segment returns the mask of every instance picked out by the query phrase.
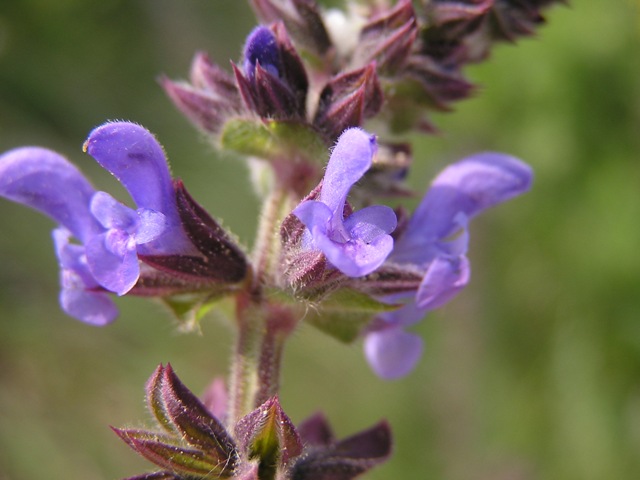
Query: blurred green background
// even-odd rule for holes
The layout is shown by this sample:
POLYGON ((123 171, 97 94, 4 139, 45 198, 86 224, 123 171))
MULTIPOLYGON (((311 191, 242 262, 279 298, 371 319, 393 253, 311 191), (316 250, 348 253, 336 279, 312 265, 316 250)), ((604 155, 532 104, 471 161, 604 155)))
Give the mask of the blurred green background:
MULTIPOLYGON (((417 138, 416 167, 410 182, 421 191, 442 165, 477 150, 500 150, 519 156, 536 168, 535 186, 529 194, 484 215, 471 226, 472 283, 462 295, 417 327, 428 347, 417 371, 399 382, 382 382, 369 372, 358 345, 345 347, 305 326, 296 333, 286 351, 281 401, 295 422, 318 409, 324 410, 343 436, 388 417, 397 436, 394 459, 371 474, 371 479, 588 480, 640 478, 640 16, 636 1, 577 1, 548 10, 549 23, 534 38, 496 48, 491 60, 466 72, 483 86, 476 98, 459 104, 455 113, 435 116, 441 135, 417 138)), ((141 123, 157 134, 169 155, 175 175, 183 178, 193 195, 246 243, 251 241, 258 208, 240 161, 219 157, 171 105, 156 82, 159 74, 185 78, 193 52, 206 49, 221 65, 238 58, 243 39, 254 23, 249 6, 236 0, 3 0, 0 4, 0 151, 24 144, 40 144, 66 153, 100 188, 121 193, 120 186, 80 151, 89 130, 107 119, 128 119, 141 123)), ((51 222, 28 209, 0 201, 0 480, 67 479, 115 479, 151 470, 111 432, 108 426, 139 426, 151 420, 144 407, 142 386, 157 364, 170 361, 188 386, 201 393, 213 376, 226 374, 232 331, 222 318, 206 318, 202 335, 177 334, 171 319, 157 304, 133 298, 119 299, 120 319, 107 329, 92 328, 68 318, 59 309, 57 267, 50 240, 51 222)))

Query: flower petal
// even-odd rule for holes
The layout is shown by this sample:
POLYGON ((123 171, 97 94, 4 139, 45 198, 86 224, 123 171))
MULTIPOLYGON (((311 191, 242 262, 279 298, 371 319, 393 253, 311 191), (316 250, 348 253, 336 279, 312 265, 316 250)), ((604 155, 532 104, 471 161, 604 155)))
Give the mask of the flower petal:
POLYGON ((60 277, 61 289, 59 300, 62 309, 71 316, 86 323, 98 326, 102 326, 111 323, 118 316, 118 309, 106 293, 99 291, 99 287, 96 281, 89 271, 86 260, 85 251, 83 246, 69 243, 71 235, 69 231, 61 227, 54 230, 52 234, 55 248, 60 266, 60 277))
POLYGON ((135 240, 137 244, 144 244, 152 241, 159 237, 167 228, 167 223, 165 215, 156 211, 142 208, 137 210, 137 214, 139 218, 139 224, 138 229, 135 234, 135 240))
POLYGON ((327 205, 335 215, 335 221, 342 222, 343 210, 349 190, 366 172, 370 167, 377 147, 375 137, 358 128, 350 128, 343 132, 332 152, 325 174, 319 200, 327 205))
POLYGON ((84 146, 85 151, 89 153, 99 164, 109 171, 120 181, 130 194, 137 206, 156 210, 177 219, 177 213, 172 182, 166 158, 161 146, 152 134, 141 126, 128 122, 111 122, 98 127, 91 132, 84 146))
POLYGON ((303 246, 320 250, 331 264, 347 276, 358 277, 369 274, 381 265, 393 249, 393 238, 387 234, 395 229, 397 221, 394 211, 387 206, 371 206, 351 214, 345 221, 344 216, 347 195, 353 184, 359 180, 369 168, 376 148, 375 137, 357 128, 351 128, 343 133, 331 155, 317 201, 308 200, 299 205, 293 212, 305 225, 309 231, 302 240, 303 246))
POLYGON ((255 69, 257 64, 274 76, 279 77, 282 69, 280 56, 276 38, 272 31, 268 28, 264 26, 257 26, 250 34, 247 39, 244 49, 244 58, 243 69, 248 78, 253 81, 255 74, 255 69))
POLYGON ((452 234, 460 227, 459 215, 462 214, 469 219, 486 209, 523 193, 530 188, 533 174, 529 166, 516 158, 498 153, 480 153, 466 158, 444 169, 437 177, 411 218, 406 229, 396 243, 398 250, 406 256, 411 252, 415 263, 429 261, 425 256, 425 245, 440 241, 452 234))
POLYGON ((50 217, 63 226, 82 242, 103 230, 90 213, 89 208, 90 200, 95 190, 78 169, 60 155, 50 150, 37 147, 24 147, 8 151, 0 157, 0 195, 8 199, 31 207, 50 217))
POLYGON ((102 292, 96 292, 77 289, 62 289, 60 295, 60 304, 63 310, 69 315, 86 323, 97 326, 104 326, 114 321, 118 314, 118 310, 114 303, 108 295, 102 292))
POLYGON ((453 298, 468 284, 470 276, 470 265, 466 256, 462 255, 457 257, 441 256, 434 259, 427 270, 420 286, 416 294, 416 303, 418 308, 424 311, 436 309, 449 301, 453 298))
POLYGON ((138 218, 135 211, 119 202, 106 192, 99 191, 91 198, 90 208, 91 212, 98 221, 107 229, 115 228, 131 232, 135 230, 138 222, 138 218))
POLYGON ((330 263, 344 274, 350 277, 359 277, 370 274, 379 267, 385 260, 393 248, 393 240, 391 236, 387 235, 380 236, 370 243, 366 243, 358 239, 353 239, 344 243, 336 242, 315 228, 312 232, 313 241, 317 248, 321 250, 325 255, 330 263))
POLYGON ((294 209, 292 213, 311 231, 315 228, 319 229, 322 233, 327 234, 328 226, 332 216, 332 212, 327 205, 321 202, 312 200, 304 201, 294 209))
POLYGON ((138 207, 162 213, 166 218, 167 229, 156 240, 144 243, 139 250, 141 254, 151 255, 164 254, 197 254, 196 250, 186 236, 181 224, 176 201, 176 196, 165 155, 161 146, 150 132, 141 126, 128 122, 114 122, 105 124, 93 130, 84 145, 84 149, 97 160, 99 164, 112 173, 126 188, 138 207))
MULTIPOLYGON (((415 295, 411 295, 411 302, 405 304, 398 309, 383 313, 378 316, 378 318, 387 324, 397 327, 401 326, 406 327, 417 323, 423 319, 426 314, 426 310, 418 307, 415 302, 415 295)), ((406 298, 398 299, 399 300, 406 300, 406 298)))
POLYGON ((406 332, 400 328, 392 328, 368 333, 364 342, 365 355, 374 372, 383 379, 392 380, 405 376, 414 369, 423 352, 423 342, 421 338, 413 334, 406 332))
POLYGON ((397 227, 397 218, 395 212, 390 207, 379 205, 373 205, 357 211, 350 215, 344 222, 344 227, 351 236, 351 237, 360 239, 366 243, 370 243, 380 236, 391 233, 397 227))
MULTIPOLYGON (((92 274, 99 284, 108 290, 121 295, 126 294, 136 283, 139 277, 140 269, 134 241, 126 244, 113 245, 114 240, 106 233, 92 238, 85 246, 88 265, 92 274)), ((126 238, 121 242, 127 242, 126 238)))

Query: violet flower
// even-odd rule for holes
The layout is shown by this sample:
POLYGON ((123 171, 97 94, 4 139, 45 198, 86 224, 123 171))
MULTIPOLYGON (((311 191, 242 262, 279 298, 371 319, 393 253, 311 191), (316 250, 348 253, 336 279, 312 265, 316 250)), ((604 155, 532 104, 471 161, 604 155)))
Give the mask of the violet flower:
POLYGON ((96 192, 80 171, 59 154, 43 148, 28 147, 11 150, 0 157, 0 196, 36 209, 55 220, 60 226, 53 233, 56 252, 60 263, 62 289, 59 300, 64 311, 75 318, 94 325, 103 325, 115 320, 117 310, 105 290, 122 296, 132 289, 140 277, 140 266, 138 255, 179 254, 191 254, 197 251, 182 229, 171 177, 162 148, 150 132, 140 126, 126 122, 114 122, 95 128, 85 144, 85 149, 120 181, 130 193, 138 208, 134 210, 120 203, 104 192, 96 192), (70 243, 73 236, 80 244, 70 243))
POLYGON ((43 148, 35 147, 24 147, 9 151, 0 156, 0 196, 33 208, 55 220, 60 226, 53 231, 55 247, 61 269, 60 274, 61 285, 60 302, 62 309, 70 315, 89 324, 102 325, 109 323, 117 316, 117 309, 90 271, 85 252, 85 246, 93 238, 103 233, 104 229, 91 213, 89 206, 95 190, 78 169, 57 153, 43 148), (72 244, 69 239, 74 236, 81 244, 72 244))
POLYGON ((429 190, 396 241, 395 247, 387 262, 424 272, 422 281, 415 294, 388 296, 382 300, 392 303, 404 302, 404 306, 397 310, 380 315, 376 324, 365 338, 365 354, 374 371, 383 378, 392 379, 406 375, 413 369, 421 355, 423 347, 421 338, 404 331, 404 327, 417 323, 427 311, 440 307, 453 298, 469 282, 470 268, 467 256, 468 237, 467 224, 470 219, 484 210, 523 193, 529 189, 532 181, 532 172, 529 166, 512 157, 497 153, 483 153, 468 157, 446 168, 437 176, 429 190))
POLYGON ((141 126, 128 122, 113 122, 104 124, 92 131, 83 147, 99 164, 114 175, 128 191, 138 208, 134 210, 121 204, 104 192, 99 192, 92 198, 91 211, 107 231, 91 239, 87 246, 87 256, 91 269, 99 283, 109 290, 121 295, 127 293, 136 283, 140 274, 138 254, 149 255, 176 253, 193 253, 194 249, 182 228, 176 203, 175 194, 166 158, 161 146, 150 132, 141 126))
POLYGON ((303 120, 305 115, 308 80, 304 66, 288 36, 282 23, 275 23, 270 27, 258 26, 248 36, 244 47, 242 69, 233 66, 237 86, 248 109, 254 111, 262 118, 290 119, 303 120))
POLYGON ((309 248, 322 251, 330 263, 348 277, 359 277, 371 273, 381 265, 393 249, 393 238, 388 234, 395 229, 397 221, 395 214, 390 207, 378 205, 370 206, 352 213, 345 218, 346 199, 350 189, 365 173, 371 166, 376 149, 375 137, 358 128, 352 128, 345 131, 340 137, 331 155, 317 200, 307 200, 300 204, 293 212, 308 229, 303 243, 309 248))
POLYGON ((275 77, 280 77, 282 69, 279 48, 274 34, 269 28, 262 26, 258 26, 251 32, 246 41, 244 52, 244 56, 243 69, 250 81, 255 82, 256 69, 258 65, 275 77))

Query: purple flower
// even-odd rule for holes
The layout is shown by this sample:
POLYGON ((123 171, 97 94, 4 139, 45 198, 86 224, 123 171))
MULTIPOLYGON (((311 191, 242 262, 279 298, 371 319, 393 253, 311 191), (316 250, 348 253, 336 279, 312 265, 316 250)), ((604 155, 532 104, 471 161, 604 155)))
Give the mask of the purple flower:
POLYGON ((258 26, 249 34, 244 47, 242 68, 233 67, 238 89, 247 108, 257 113, 260 117, 274 119, 286 119, 302 121, 305 117, 308 82, 305 68, 288 36, 282 23, 275 23, 270 27, 258 26))
POLYGON ((420 357, 423 348, 422 339, 402 329, 419 321, 427 311, 440 307, 453 298, 469 282, 470 268, 466 255, 468 243, 467 222, 482 211, 527 191, 531 186, 532 172, 529 166, 511 156, 495 153, 483 153, 468 157, 446 168, 436 177, 431 187, 397 239, 393 252, 389 256, 387 262, 424 272, 422 282, 415 293, 391 295, 382 300, 392 303, 401 302, 405 305, 397 310, 380 315, 379 321, 365 339, 365 354, 374 371, 381 377, 390 379, 404 376, 412 370, 420 357))
POLYGON ((358 277, 371 273, 381 265, 393 249, 393 238, 388 234, 395 229, 397 221, 395 214, 391 208, 378 205, 367 207, 352 213, 345 218, 346 199, 350 189, 364 174, 370 168, 376 149, 375 137, 356 127, 345 131, 340 137, 331 155, 317 200, 307 200, 300 204, 293 212, 308 229, 304 242, 308 248, 322 251, 330 263, 347 276, 358 277))
POLYGON ((276 38, 272 31, 268 28, 263 26, 257 26, 248 37, 245 45, 243 69, 250 81, 255 81, 256 69, 258 65, 275 77, 279 77, 282 69, 279 49, 276 38))
POLYGON ((9 151, 0 157, 0 196, 31 207, 50 217, 60 225, 53 233, 56 252, 60 263, 62 288, 60 299, 63 310, 72 316, 90 324, 103 325, 114 320, 118 312, 105 290, 123 295, 132 289, 140 277, 139 255, 191 254, 197 251, 184 232, 178 211, 175 191, 162 148, 149 131, 135 124, 124 122, 103 124, 92 132, 85 144, 85 149, 120 181, 130 193, 138 208, 134 210, 120 203, 104 192, 96 192, 80 171, 59 154, 43 148, 27 147, 9 151), (70 242, 73 236, 80 244, 70 242))
POLYGON ((138 254, 147 255, 193 253, 194 248, 182 229, 176 202, 175 193, 166 158, 161 146, 150 132, 141 126, 127 122, 114 122, 105 124, 93 130, 84 145, 84 150, 117 178, 128 191, 138 208, 134 210, 120 203, 104 192, 98 192, 91 200, 91 212, 104 228, 105 232, 92 238, 86 245, 89 265, 99 283, 109 290, 121 295, 127 293, 136 283, 140 274, 138 254))
POLYGON ((0 157, 0 195, 12 201, 24 204, 45 214, 62 226, 53 231, 55 247, 61 270, 61 286, 60 303, 66 313, 87 323, 101 326, 110 322, 117 316, 116 307, 99 285, 89 268, 84 246, 94 237, 103 233, 104 229, 92 215, 89 206, 95 190, 78 169, 57 153, 43 148, 33 147, 24 147, 8 151, 0 157), (70 236, 75 237, 81 244, 70 244, 70 236))

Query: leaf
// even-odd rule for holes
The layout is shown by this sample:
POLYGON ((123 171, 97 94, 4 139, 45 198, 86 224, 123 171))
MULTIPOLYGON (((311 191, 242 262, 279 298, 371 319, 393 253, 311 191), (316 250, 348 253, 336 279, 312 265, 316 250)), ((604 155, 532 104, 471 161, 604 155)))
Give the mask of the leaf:
POLYGON ((383 303, 365 294, 349 288, 340 288, 331 294, 318 305, 316 309, 311 311, 305 320, 320 330, 345 343, 350 343, 356 340, 363 329, 373 318, 377 314, 396 309, 399 306, 383 303))
POLYGON ((179 330, 187 332, 199 331, 199 325, 202 318, 210 311, 215 308, 223 311, 228 309, 226 300, 230 300, 228 296, 224 296, 225 291, 212 294, 190 294, 176 295, 159 299, 168 308, 180 324, 179 330))
POLYGON ((233 119, 225 123, 220 140, 222 148, 232 150, 245 155, 258 157, 272 161, 280 161, 284 159, 304 161, 317 165, 323 165, 326 161, 328 149, 321 136, 306 125, 293 122, 269 120, 233 119))

